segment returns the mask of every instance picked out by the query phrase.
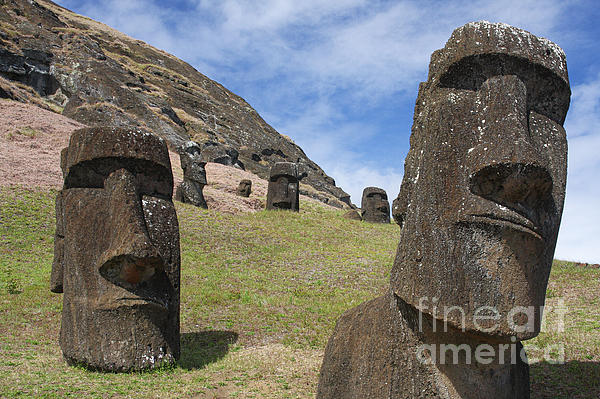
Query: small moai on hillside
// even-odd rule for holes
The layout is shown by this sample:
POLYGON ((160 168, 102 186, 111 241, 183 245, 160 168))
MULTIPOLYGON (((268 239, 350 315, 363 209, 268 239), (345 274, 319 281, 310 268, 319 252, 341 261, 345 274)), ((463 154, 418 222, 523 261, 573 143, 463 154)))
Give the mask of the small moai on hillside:
POLYGON ((152 134, 131 129, 95 127, 77 130, 72 134, 69 144, 61 153, 61 165, 65 183, 56 200, 56 226, 54 259, 51 276, 51 292, 63 293, 63 300, 60 345, 67 363, 99 370, 117 372, 148 369, 175 363, 180 353, 179 305, 180 297, 180 254, 178 221, 172 200, 173 180, 168 150, 164 140, 152 134))
POLYGON ((498 399, 529 398, 529 368, 521 341, 539 335, 544 300, 565 198, 567 143, 563 125, 571 98, 564 52, 554 43, 508 25, 476 21, 455 30, 443 49, 433 52, 427 81, 420 85, 402 185, 393 212, 402 230, 387 294, 350 310, 340 317, 326 348, 318 386, 317 399, 350 398, 389 399, 393 398, 498 399))
POLYGON ((205 167, 206 163, 203 161, 201 149, 197 142, 189 141, 183 145, 180 155, 180 160, 184 175, 184 181, 177 186, 175 194, 175 199, 184 203, 189 203, 196 206, 207 209, 207 205, 203 193, 203 189, 207 182, 205 167))
POLYGON ((387 194, 383 189, 375 187, 368 187, 363 190, 361 205, 362 215, 362 220, 375 223, 390 223, 390 209, 387 194))
POLYGON ((239 196, 244 197, 249 197, 252 191, 252 181, 248 179, 245 179, 241 180, 236 190, 236 194, 239 196))
POLYGON ((299 211, 299 183, 300 177, 298 171, 298 164, 289 162, 277 162, 272 166, 268 185, 266 209, 270 210, 277 209, 283 209, 295 211, 299 211))

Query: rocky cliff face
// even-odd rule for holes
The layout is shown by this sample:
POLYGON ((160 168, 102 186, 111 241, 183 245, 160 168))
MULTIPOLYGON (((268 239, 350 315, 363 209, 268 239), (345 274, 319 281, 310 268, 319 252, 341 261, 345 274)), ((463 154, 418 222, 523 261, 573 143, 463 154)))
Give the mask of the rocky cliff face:
POLYGON ((0 0, 0 78, 0 97, 33 103, 60 113, 90 126, 97 125, 138 126, 148 129, 166 139, 171 149, 178 150, 183 142, 191 139, 210 147, 222 147, 223 152, 237 150, 240 160, 246 169, 267 179, 271 165, 279 161, 299 162, 308 175, 303 181, 302 192, 335 206, 341 207, 349 204, 349 197, 319 166, 309 159, 298 145, 269 126, 245 100, 203 75, 188 64, 171 55, 125 35, 107 26, 67 10, 49 1, 17 0, 0 0))

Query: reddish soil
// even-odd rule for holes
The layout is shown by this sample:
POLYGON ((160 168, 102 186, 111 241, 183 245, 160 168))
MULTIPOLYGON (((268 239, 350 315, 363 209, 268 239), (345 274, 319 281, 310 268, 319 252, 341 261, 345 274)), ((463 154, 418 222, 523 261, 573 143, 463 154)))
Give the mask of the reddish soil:
MULTIPOLYGON (((8 100, 0 100, 0 174, 0 186, 18 185, 31 188, 60 189, 62 185, 62 173, 60 169, 60 152, 68 143, 69 137, 74 130, 85 126, 80 123, 56 113, 35 106, 8 100)), ((206 167, 208 184, 203 190, 209 208, 229 213, 254 212, 264 208, 268 182, 249 172, 216 163, 208 163, 206 167), (249 198, 238 197, 235 193, 237 186, 242 179, 250 179, 252 183, 252 193, 249 198)), ((182 181, 183 173, 180 167, 179 156, 171 151, 171 162, 176 185, 182 181)), ((301 200, 325 205, 309 197, 302 196, 301 200)))

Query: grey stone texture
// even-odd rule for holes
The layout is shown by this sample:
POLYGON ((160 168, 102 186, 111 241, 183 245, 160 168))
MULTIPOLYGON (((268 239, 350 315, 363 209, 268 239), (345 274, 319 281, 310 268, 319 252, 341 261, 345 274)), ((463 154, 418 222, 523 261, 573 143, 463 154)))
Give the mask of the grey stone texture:
POLYGON ((64 178, 64 185, 56 200, 57 228, 55 238, 55 254, 51 277, 51 291, 64 294, 60 338, 60 346, 67 362, 98 370, 117 372, 148 369, 172 363, 180 356, 179 337, 180 256, 178 222, 172 201, 173 181, 168 151, 164 140, 149 133, 131 129, 98 127, 77 130, 72 134, 68 147, 63 150, 61 162, 64 178))
POLYGON ((383 189, 375 187, 368 187, 363 190, 363 193, 361 202, 362 220, 375 223, 390 223, 390 209, 387 194, 383 189))
POLYGON ((529 380, 526 356, 511 356, 522 351, 520 341, 535 337, 540 331, 541 314, 564 202, 566 176, 567 142, 563 125, 570 101, 570 92, 564 52, 552 42, 505 24, 475 21, 455 30, 444 48, 433 53, 427 82, 420 84, 402 187, 393 205, 393 217, 401 227, 401 236, 390 279, 390 291, 384 296, 350 310, 341 317, 327 347, 321 371, 317 398, 529 398, 529 380), (493 350, 489 365, 477 360, 469 364, 463 351, 454 359, 446 352, 436 357, 423 350, 424 346, 461 345, 472 352, 485 347, 493 350))

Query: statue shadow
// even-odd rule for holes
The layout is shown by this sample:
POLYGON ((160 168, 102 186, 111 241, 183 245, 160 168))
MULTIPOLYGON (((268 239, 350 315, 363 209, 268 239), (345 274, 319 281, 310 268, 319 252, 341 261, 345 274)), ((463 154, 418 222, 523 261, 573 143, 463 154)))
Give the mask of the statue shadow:
POLYGON ((178 363, 180 367, 190 370, 202 368, 209 364, 217 361, 222 358, 228 353, 230 345, 238 341, 238 333, 230 331, 199 331, 201 332, 182 333, 180 341, 181 349, 181 355, 178 363))
POLYGON ((600 398, 600 362, 569 361, 562 364, 557 364, 546 362, 535 363, 530 365, 530 385, 531 399, 596 399, 600 398))

